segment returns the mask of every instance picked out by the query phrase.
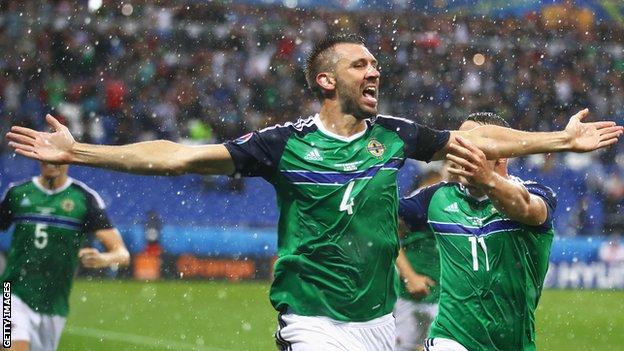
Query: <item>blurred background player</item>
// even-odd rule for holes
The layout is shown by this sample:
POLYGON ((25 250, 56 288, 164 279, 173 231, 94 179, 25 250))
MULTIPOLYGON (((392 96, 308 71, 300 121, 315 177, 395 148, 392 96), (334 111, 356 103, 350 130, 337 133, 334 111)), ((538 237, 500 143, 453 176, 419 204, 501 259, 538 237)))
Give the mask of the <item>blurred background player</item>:
POLYGON ((11 282, 11 304, 12 350, 23 351, 56 350, 69 311, 68 301, 74 276, 79 260, 87 269, 129 264, 129 254, 118 232, 111 224, 105 212, 105 206, 99 195, 86 185, 68 176, 68 165, 55 165, 40 161, 41 175, 10 186, 0 203, 0 230, 7 230, 11 224, 15 224, 6 269, 1 280, 11 282), (102 242, 107 251, 103 253, 94 248, 80 248, 89 233, 94 233, 98 240, 102 242))
POLYGON ((308 84, 321 103, 319 113, 297 122, 267 128, 222 144, 190 146, 163 140, 116 146, 95 145, 75 142, 69 130, 48 114, 47 120, 55 129, 56 133, 45 133, 22 127, 13 127, 7 137, 18 154, 55 163, 74 163, 142 174, 179 175, 189 173, 261 176, 275 187, 280 209, 278 228, 278 256, 270 296, 272 304, 280 314, 276 340, 281 348, 300 350, 392 350, 395 343, 395 324, 391 313, 397 298, 398 277, 393 268, 398 250, 397 229, 398 192, 396 179, 398 170, 407 158, 425 161, 444 158, 448 152, 455 149, 458 140, 465 138, 476 144, 490 157, 561 151, 590 151, 616 143, 623 130, 612 122, 581 123, 588 114, 587 108, 573 116, 564 131, 549 133, 531 133, 493 126, 487 126, 467 131, 438 131, 402 118, 378 115, 378 94, 380 74, 377 61, 360 38, 353 36, 328 36, 313 48, 306 66, 308 84))
MULTIPOLYGON (((407 351, 422 350, 423 342, 428 334, 430 326, 436 315, 438 310, 439 288, 438 284, 440 273, 439 254, 434 234, 426 224, 411 231, 407 230, 406 226, 400 219, 399 224, 399 231, 401 239, 401 247, 396 263, 401 279, 399 295, 394 311, 396 322, 396 335, 397 339, 396 346, 396 351, 407 351)), ((422 181, 418 185, 418 189, 439 183, 446 177, 444 169, 438 170, 433 169, 423 175, 422 181)))
MULTIPOLYGON (((423 189, 413 196, 402 200, 400 204, 401 217, 410 228, 419 228, 427 222, 435 233, 440 254, 441 273, 439 311, 424 346, 425 350, 432 351, 499 350, 535 350, 535 312, 542 290, 554 234, 552 216, 557 202, 552 190, 534 182, 525 182, 507 174, 507 159, 487 160, 482 152, 469 142, 459 140, 460 145, 447 155, 449 178, 460 182, 442 183, 423 189)), ((470 116, 459 130, 467 130, 486 124, 507 125, 503 119, 492 113, 477 113, 470 116)))

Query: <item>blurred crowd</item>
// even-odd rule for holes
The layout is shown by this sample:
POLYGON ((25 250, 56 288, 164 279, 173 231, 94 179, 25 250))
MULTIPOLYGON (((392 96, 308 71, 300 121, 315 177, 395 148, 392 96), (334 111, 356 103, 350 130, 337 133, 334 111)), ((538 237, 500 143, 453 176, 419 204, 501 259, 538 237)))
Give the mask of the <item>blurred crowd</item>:
MULTIPOLYGON (((496 111, 515 127, 526 130, 552 130, 562 128, 573 113, 588 106, 594 116, 624 123, 624 28, 613 23, 591 21, 582 25, 575 21, 547 20, 543 14, 535 13, 519 18, 498 19, 444 14, 437 15, 385 13, 375 11, 341 12, 318 9, 250 6, 189 1, 171 6, 145 1, 126 3, 104 1, 102 8, 89 8, 91 2, 50 1, 34 2, 8 1, 0 3, 0 75, 0 111, 3 121, 1 129, 13 123, 44 129, 42 116, 47 112, 64 116, 78 140, 114 144, 162 138, 187 142, 218 142, 237 137, 247 131, 308 116, 318 110, 318 105, 304 83, 303 64, 313 42, 331 32, 360 33, 379 61, 382 74, 380 112, 410 118, 437 128, 455 127, 468 112, 496 111)), ((624 158, 617 153, 623 149, 621 144, 607 151, 573 159, 562 159, 558 166, 580 170, 584 186, 601 195, 604 205, 619 218, 624 197, 624 158)))

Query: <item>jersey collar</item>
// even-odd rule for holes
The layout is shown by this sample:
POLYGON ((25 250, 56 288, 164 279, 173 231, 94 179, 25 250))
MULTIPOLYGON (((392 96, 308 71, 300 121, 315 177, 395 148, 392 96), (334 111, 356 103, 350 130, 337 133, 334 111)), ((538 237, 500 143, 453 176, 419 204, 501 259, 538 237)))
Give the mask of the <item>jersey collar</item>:
POLYGON ((48 195, 52 195, 57 194, 65 190, 72 184, 73 180, 71 177, 67 177, 66 181, 63 185, 56 189, 52 190, 45 188, 40 182, 37 176, 36 176, 32 178, 32 181, 37 188, 48 195))
POLYGON ((473 202, 478 204, 482 204, 488 201, 489 201, 489 196, 485 195, 481 197, 477 197, 471 194, 468 188, 467 188, 460 183, 457 183, 459 188, 460 192, 464 194, 467 199, 473 202))
POLYGON ((350 142, 355 140, 361 137, 367 132, 368 128, 368 123, 365 124, 365 129, 362 131, 348 137, 342 136, 337 134, 330 131, 325 127, 320 119, 320 115, 317 113, 314 117, 314 121, 319 131, 329 137, 345 142, 350 142))

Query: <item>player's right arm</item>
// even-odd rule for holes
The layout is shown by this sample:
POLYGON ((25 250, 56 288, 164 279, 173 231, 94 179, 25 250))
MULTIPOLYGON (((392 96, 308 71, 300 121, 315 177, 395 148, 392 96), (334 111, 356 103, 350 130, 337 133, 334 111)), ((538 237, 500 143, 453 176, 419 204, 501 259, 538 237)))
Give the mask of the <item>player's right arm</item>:
POLYGON ((416 272, 407 258, 403 249, 401 247, 396 262, 396 266, 400 276, 408 292, 415 298, 420 298, 430 294, 430 287, 436 284, 432 279, 425 275, 422 275, 416 272))
POLYGON ((76 142, 67 128, 50 115, 46 115, 46 119, 55 131, 51 133, 37 131, 27 128, 13 126, 7 136, 10 146, 14 148, 16 153, 31 158, 57 164, 77 164, 110 169, 131 173, 159 175, 177 175, 189 173, 210 174, 232 174, 234 170, 234 163, 230 154, 224 145, 219 144, 196 146, 190 146, 163 140, 143 142, 119 146, 95 145, 76 142))
MULTIPOLYGON (((410 232, 421 230, 427 230, 428 226, 428 207, 435 192, 446 183, 439 183, 434 185, 420 189, 408 197, 401 199, 399 203, 399 235, 402 239, 410 232)), ((402 247, 397 258, 396 265, 400 275, 408 291, 416 298, 426 296, 430 292, 429 287, 435 285, 435 281, 426 276, 417 273, 409 262, 402 247)))
MULTIPOLYGON (((485 154, 473 144, 465 140, 459 140, 456 149, 447 155, 447 159, 462 167, 449 167, 448 172, 465 178, 467 182, 483 191, 498 211, 505 214, 511 219, 524 224, 532 226, 550 225, 556 204, 555 196, 550 189, 535 183, 525 184, 503 176, 495 172, 493 163, 487 161, 485 154)), ((499 162, 506 162, 506 160, 499 160, 499 162)))

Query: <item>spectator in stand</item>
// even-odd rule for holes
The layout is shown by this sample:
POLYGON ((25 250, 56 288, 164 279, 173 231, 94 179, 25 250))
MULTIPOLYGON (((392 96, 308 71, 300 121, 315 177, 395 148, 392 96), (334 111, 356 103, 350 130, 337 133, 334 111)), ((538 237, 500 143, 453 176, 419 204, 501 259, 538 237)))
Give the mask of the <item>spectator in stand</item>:
MULTIPOLYGON (((610 116, 621 125, 624 121, 624 31, 617 23, 592 21, 591 12, 559 5, 522 18, 471 17, 458 15, 411 13, 409 17, 381 11, 373 18, 366 13, 240 5, 203 4, 188 0, 181 4, 136 6, 128 17, 117 8, 106 4, 94 13, 83 4, 72 8, 67 1, 37 3, 11 0, 0 5, 0 48, 4 54, 0 66, 0 74, 7 78, 0 85, 0 115, 8 120, 0 128, 13 124, 40 128, 42 105, 59 107, 58 114, 68 102, 80 111, 76 125, 84 125, 82 140, 99 143, 123 143, 161 138, 188 140, 197 130, 198 120, 210 126, 214 143, 226 140, 239 132, 293 120, 301 114, 318 110, 317 102, 305 93, 301 67, 312 42, 331 31, 350 30, 362 35, 371 47, 379 48, 377 55, 384 73, 381 113, 409 116, 432 127, 442 128, 474 110, 495 110, 514 127, 527 130, 550 130, 563 128, 564 118, 582 107, 588 107, 599 116, 610 116), (579 16, 567 18, 561 14, 573 12, 579 16)), ((622 169, 616 158, 624 148, 620 144, 604 154, 600 162, 622 169)))

